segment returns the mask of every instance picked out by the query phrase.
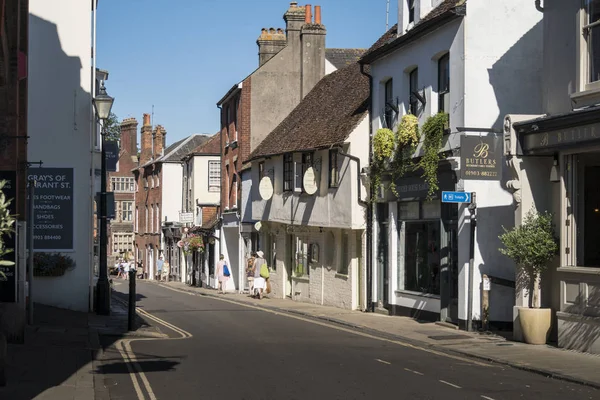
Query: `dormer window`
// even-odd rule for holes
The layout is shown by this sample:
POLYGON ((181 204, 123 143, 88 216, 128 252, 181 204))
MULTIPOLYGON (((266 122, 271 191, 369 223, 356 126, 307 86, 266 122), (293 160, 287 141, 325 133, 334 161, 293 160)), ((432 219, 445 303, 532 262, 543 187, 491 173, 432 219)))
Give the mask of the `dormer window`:
POLYGON ((414 23, 415 19, 415 0, 407 0, 408 16, 408 23, 410 24, 414 23))

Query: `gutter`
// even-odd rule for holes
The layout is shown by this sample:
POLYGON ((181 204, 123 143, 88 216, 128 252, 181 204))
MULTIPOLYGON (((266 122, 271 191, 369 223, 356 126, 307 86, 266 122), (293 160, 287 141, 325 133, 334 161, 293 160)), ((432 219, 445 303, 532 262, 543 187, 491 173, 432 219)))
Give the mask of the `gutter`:
MULTIPOLYGON (((365 312, 374 312, 375 307, 372 300, 373 294, 373 233, 373 205, 371 201, 367 206, 366 253, 366 297, 365 312)), ((373 127, 371 119, 373 115, 373 103, 371 100, 369 103, 369 165, 372 165, 372 149, 373 127)), ((373 77, 369 73, 365 71, 365 65, 361 63, 361 73, 369 78, 370 93, 373 93, 373 77)), ((369 184, 369 199, 373 199, 373 188, 372 184, 369 184)))

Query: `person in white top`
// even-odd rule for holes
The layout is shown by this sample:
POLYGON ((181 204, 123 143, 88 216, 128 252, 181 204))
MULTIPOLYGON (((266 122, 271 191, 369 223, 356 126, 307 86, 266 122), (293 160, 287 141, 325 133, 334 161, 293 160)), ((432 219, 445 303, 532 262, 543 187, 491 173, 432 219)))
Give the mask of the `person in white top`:
POLYGON ((130 263, 128 261, 123 264, 123 268, 125 277, 125 279, 129 279, 130 263))

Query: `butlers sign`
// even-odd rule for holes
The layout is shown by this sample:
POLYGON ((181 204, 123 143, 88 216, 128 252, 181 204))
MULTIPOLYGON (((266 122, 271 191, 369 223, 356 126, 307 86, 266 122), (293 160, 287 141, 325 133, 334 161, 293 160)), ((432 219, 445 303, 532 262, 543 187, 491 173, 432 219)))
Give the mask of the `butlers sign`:
POLYGON ((462 136, 461 140, 460 161, 461 175, 462 179, 473 180, 501 180, 502 176, 503 160, 503 145, 501 137, 489 136, 462 136))

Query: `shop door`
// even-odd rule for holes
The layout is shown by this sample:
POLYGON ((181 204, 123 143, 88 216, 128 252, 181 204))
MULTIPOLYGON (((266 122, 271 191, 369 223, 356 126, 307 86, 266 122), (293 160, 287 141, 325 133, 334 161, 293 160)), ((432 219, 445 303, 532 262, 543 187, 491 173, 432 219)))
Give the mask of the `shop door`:
POLYGON ((389 217, 389 207, 388 203, 381 203, 377 205, 378 235, 377 258, 379 282, 379 299, 381 300, 383 308, 389 306, 389 258, 388 245, 389 241, 388 237, 389 217))
POLYGON ((458 324, 458 278, 459 274, 458 269, 458 233, 457 214, 458 210, 457 206, 451 205, 445 205, 445 220, 443 224, 441 262, 441 275, 440 279, 441 287, 441 320, 449 323, 458 324))

